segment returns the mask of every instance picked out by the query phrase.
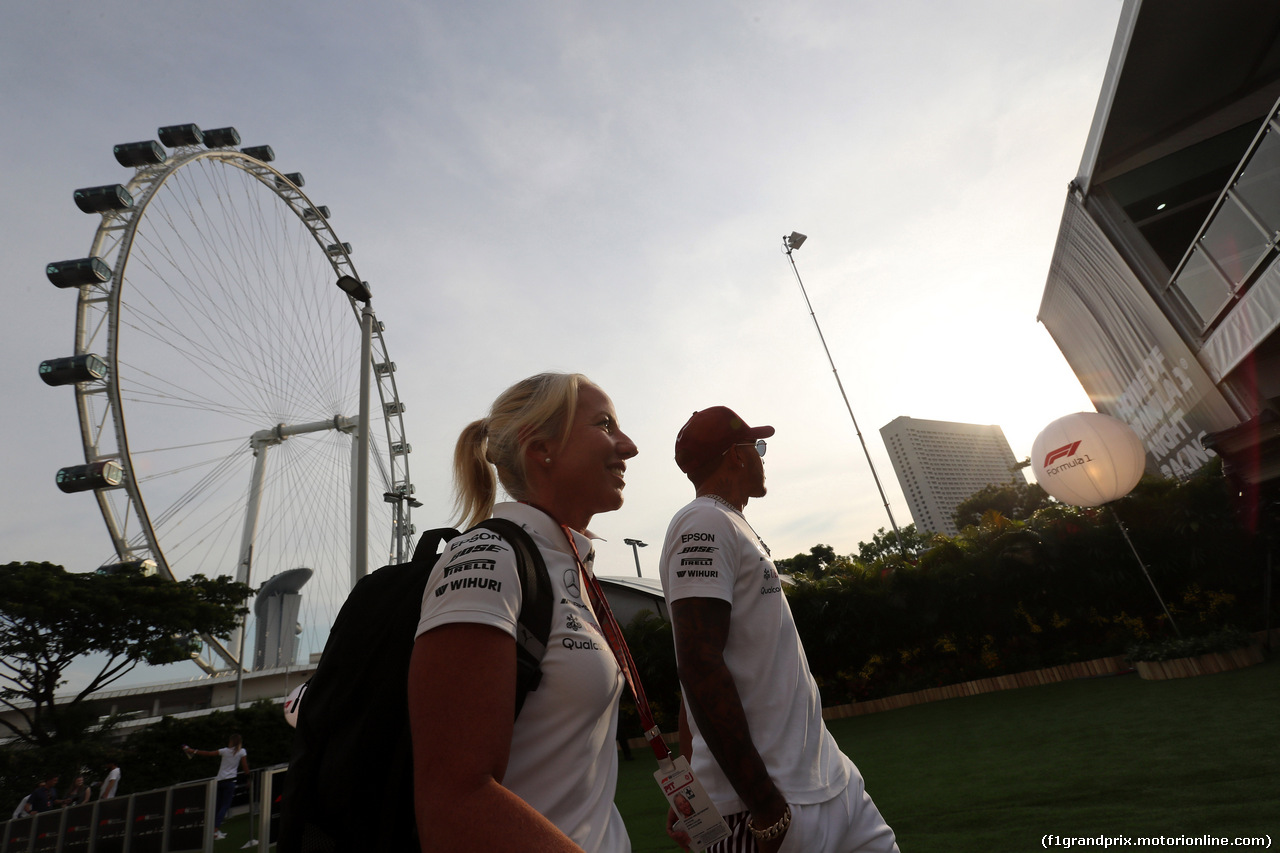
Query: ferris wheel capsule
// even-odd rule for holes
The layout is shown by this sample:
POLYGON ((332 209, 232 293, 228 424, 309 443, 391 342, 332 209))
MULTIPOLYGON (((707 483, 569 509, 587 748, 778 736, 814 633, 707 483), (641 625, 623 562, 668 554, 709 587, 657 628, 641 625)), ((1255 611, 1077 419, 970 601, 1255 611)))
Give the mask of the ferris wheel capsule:
POLYGON ((242 148, 241 153, 248 157, 258 160, 264 163, 269 163, 275 160, 275 155, 271 146, 266 145, 260 146, 251 146, 242 148))
POLYGON ((241 138, 235 127, 225 127, 203 131, 203 141, 206 147, 211 149, 216 148, 232 147, 240 144, 241 138))
POLYGON ((160 140, 166 147, 173 148, 198 145, 203 141, 203 132, 195 123, 189 123, 158 128, 158 135, 160 140))
POLYGON ((117 162, 126 167, 141 167, 163 163, 167 156, 162 146, 154 140, 146 140, 138 142, 127 143, 114 146, 113 152, 117 162))
POLYGON ((39 367, 39 376, 48 386, 59 386, 101 380, 106 376, 108 367, 105 360, 95 353, 86 353, 73 356, 44 360, 39 367))
POLYGON ((66 288, 102 284, 110 281, 112 273, 110 268, 101 258, 95 257, 53 262, 46 266, 46 275, 51 283, 60 288, 66 288))
POLYGON ((156 576, 158 570, 156 562, 151 559, 139 559, 112 563, 101 566, 96 570, 96 574, 119 574, 125 572, 138 572, 144 577, 156 576))
POLYGON ((133 207, 133 198, 123 185, 117 184, 77 189, 73 194, 73 198, 77 206, 85 213, 102 213, 127 210, 133 207))
POLYGON ((57 471, 56 482, 59 489, 65 493, 72 493, 95 490, 118 488, 123 484, 124 472, 122 466, 114 460, 107 460, 82 465, 68 466, 57 471))

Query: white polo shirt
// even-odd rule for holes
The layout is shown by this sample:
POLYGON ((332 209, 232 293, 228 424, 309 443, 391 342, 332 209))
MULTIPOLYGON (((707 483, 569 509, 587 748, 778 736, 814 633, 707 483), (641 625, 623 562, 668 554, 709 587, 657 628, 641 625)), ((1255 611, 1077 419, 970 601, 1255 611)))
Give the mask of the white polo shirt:
MULTIPOLYGON (((520 503, 499 503, 492 514, 518 523, 529 533, 545 559, 554 599, 552 623, 539 686, 528 695, 514 726, 510 755, 503 783, 589 853, 630 853, 630 841, 614 802, 618 765, 615 736, 623 677, 597 621, 562 528, 542 511, 520 503)), ((418 635, 443 624, 474 623, 495 626, 515 637, 522 595, 512 549, 498 536, 486 530, 450 541, 425 590, 418 635)), ((591 540, 573 531, 578 550, 589 570, 594 558, 591 540)))

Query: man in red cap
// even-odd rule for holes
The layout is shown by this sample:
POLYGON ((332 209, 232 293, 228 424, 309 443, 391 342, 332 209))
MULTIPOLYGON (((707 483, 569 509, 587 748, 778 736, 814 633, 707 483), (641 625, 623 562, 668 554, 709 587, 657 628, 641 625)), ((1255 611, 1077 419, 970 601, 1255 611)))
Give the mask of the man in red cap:
MULTIPOLYGON (((695 412, 676 437, 675 461, 695 486, 696 498, 676 513, 667 531, 661 561, 662 584, 674 627, 677 659, 685 706, 681 715, 681 751, 732 830, 732 836, 706 849, 715 853, 779 850, 785 838, 787 850, 826 853, 898 851, 894 835, 867 794, 861 774, 836 743, 822 722, 820 698, 769 550, 743 515, 748 500, 766 495, 763 458, 773 426, 750 427, 730 409, 720 406, 695 412)), ((688 841, 670 812, 667 831, 683 845, 688 841)))

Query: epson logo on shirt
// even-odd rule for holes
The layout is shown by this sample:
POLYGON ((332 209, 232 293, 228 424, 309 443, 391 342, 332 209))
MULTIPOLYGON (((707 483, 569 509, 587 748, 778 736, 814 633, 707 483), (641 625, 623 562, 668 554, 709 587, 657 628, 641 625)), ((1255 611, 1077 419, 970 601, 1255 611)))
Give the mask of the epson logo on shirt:
POLYGON ((464 545, 472 543, 477 541, 502 539, 499 535, 495 533, 484 531, 480 531, 465 539, 452 540, 449 544, 449 550, 452 551, 464 545))
POLYGON ((698 532, 700 533, 693 533, 683 534, 681 537, 682 544, 691 541, 702 541, 715 542, 715 534, 698 532))

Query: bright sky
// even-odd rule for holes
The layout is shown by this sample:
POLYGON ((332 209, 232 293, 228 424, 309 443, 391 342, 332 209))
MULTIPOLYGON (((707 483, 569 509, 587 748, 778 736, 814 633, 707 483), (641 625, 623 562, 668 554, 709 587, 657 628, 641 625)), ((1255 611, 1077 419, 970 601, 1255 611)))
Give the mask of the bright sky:
POLYGON ((514 380, 545 369, 583 372, 605 388, 641 453, 629 466, 626 507, 595 519, 602 575, 635 572, 627 536, 651 543, 639 556, 651 578, 668 518, 692 493, 671 459, 674 435, 693 410, 720 403, 778 429, 765 462, 770 494, 747 509, 751 521, 779 558, 825 543, 846 554, 889 523, 780 240, 794 229, 810 237, 795 259, 899 525, 912 521, 878 431, 897 416, 1001 425, 1019 459, 1050 420, 1093 406, 1036 318, 1068 183, 1076 174, 1121 9, 1120 0, 984 0, 597 4, 586 2, 173 2, 169 0, 44 1, 7 8, 0 41, 5 117, 0 133, 6 203, 0 211, 11 299, 3 320, 6 471, 3 560, 46 560, 86 571, 107 560, 111 545, 92 496, 61 494, 53 474, 83 458, 71 389, 45 387, 36 374, 40 360, 71 353, 76 298, 45 280, 45 263, 86 254, 97 222, 71 203, 74 188, 128 179, 111 155, 112 144, 154 137, 159 125, 237 126, 245 144, 272 144, 281 171, 303 171, 309 196, 333 210, 333 225, 373 289, 405 405, 419 529, 449 521, 449 459, 456 434, 514 380))

